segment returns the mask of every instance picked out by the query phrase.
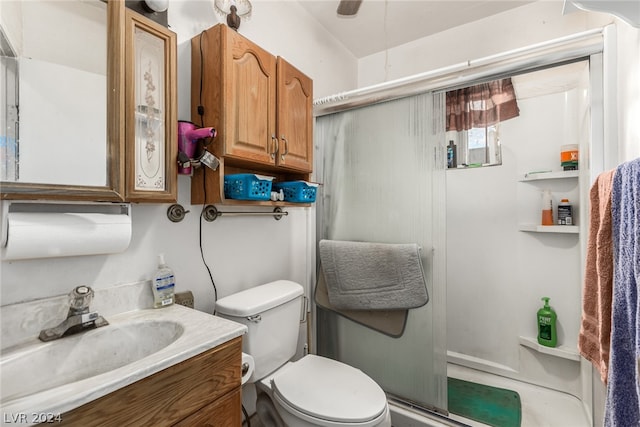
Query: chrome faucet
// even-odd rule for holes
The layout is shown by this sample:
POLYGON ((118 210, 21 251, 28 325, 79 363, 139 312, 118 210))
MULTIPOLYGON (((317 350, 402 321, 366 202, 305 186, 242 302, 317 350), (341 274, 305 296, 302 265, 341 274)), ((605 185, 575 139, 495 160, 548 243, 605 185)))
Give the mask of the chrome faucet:
POLYGON ((49 341, 58 339, 64 336, 75 334, 86 330, 104 326, 109 324, 105 319, 96 312, 90 312, 89 307, 94 295, 93 290, 87 286, 78 286, 72 290, 69 296, 69 302, 70 306, 66 319, 56 327, 42 330, 39 335, 40 341, 49 341))

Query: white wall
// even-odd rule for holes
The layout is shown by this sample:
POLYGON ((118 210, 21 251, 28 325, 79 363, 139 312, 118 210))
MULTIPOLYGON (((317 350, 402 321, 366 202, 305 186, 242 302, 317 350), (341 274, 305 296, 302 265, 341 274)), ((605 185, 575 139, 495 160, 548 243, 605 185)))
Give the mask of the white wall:
MULTIPOLYGON (((387 79, 391 80, 495 54, 582 31, 586 29, 585 13, 578 12, 562 17, 562 1, 552 0, 537 2, 488 17, 470 24, 452 28, 429 37, 423 38, 389 50, 387 65, 387 79)), ((359 83, 361 87, 385 81, 385 53, 381 52, 361 59, 359 63, 359 83)))
MULTIPOLYGON (((126 253, 111 255, 2 262, 0 300, 2 305, 68 293, 75 285, 86 284, 99 288, 149 279, 156 268, 156 254, 164 251, 167 263, 176 271, 177 291, 188 289, 194 291, 196 308, 209 312, 213 310, 213 290, 208 274, 201 260, 198 243, 200 206, 190 205, 190 177, 179 176, 178 202, 191 211, 183 222, 171 223, 166 216, 167 204, 136 204, 132 206, 133 232, 131 244, 126 253)), ((222 217, 212 223, 203 223, 203 241, 204 253, 218 288, 219 297, 276 279, 291 279, 306 285, 315 273, 308 260, 315 243, 315 208, 286 208, 291 214, 279 221, 266 217, 222 217)), ((281 55, 313 79, 315 95, 322 96, 352 88, 356 81, 356 59, 319 26, 297 2, 253 1, 253 17, 240 26, 240 32, 275 55, 281 55)), ((213 12, 213 1, 170 0, 169 23, 178 40, 178 119, 190 119, 190 39, 223 19, 213 12)))
POLYGON ((618 155, 619 162, 640 157, 640 124, 637 119, 640 115, 640 71, 640 29, 623 24, 619 24, 617 28, 618 47, 617 52, 618 67, 617 71, 618 99, 617 105, 618 113, 618 136, 619 140, 618 155))

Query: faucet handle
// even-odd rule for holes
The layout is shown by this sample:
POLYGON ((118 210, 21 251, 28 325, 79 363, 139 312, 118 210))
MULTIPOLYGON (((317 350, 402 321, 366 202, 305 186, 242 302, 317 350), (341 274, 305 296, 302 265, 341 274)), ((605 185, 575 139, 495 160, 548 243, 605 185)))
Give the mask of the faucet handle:
POLYGON ((70 292, 69 297, 70 310, 81 312, 88 309, 94 296, 94 292, 91 288, 87 286, 82 285, 76 287, 70 292))

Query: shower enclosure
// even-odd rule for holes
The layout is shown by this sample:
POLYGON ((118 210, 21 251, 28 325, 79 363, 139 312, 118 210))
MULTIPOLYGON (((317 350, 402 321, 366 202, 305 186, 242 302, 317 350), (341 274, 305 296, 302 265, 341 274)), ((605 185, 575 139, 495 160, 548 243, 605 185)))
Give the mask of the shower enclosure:
MULTIPOLYGON (((581 163, 589 166, 580 172, 580 198, 586 200, 590 183, 614 158, 615 144, 604 144, 615 139, 610 127, 603 129, 603 123, 613 123, 613 110, 603 110, 602 103, 611 102, 615 80, 605 78, 611 70, 613 46, 609 27, 585 32, 487 58, 469 61, 445 68, 316 101, 316 180, 323 183, 318 194, 316 231, 317 239, 363 241, 385 243, 417 243, 422 249, 422 259, 430 300, 425 306, 409 310, 403 333, 398 337, 389 336, 316 305, 316 336, 318 354, 336 359, 361 369, 379 383, 391 399, 409 406, 447 413, 446 272, 446 138, 444 130, 445 91, 496 79, 588 59, 590 80, 591 136, 580 142, 581 163)), ((592 407, 591 374, 588 364, 580 360, 581 399, 586 408, 592 407)))
POLYGON ((317 203, 319 239, 343 240, 386 243, 417 243, 421 248, 421 256, 430 300, 425 306, 409 310, 403 332, 399 337, 393 337, 344 318, 334 312, 318 308, 318 353, 334 358, 361 369, 377 381, 388 394, 427 408, 446 411, 447 400, 445 302, 444 193, 444 137, 443 94, 426 93, 318 118, 316 124, 316 141, 323 141, 316 170, 323 171, 320 180, 323 184, 317 203))

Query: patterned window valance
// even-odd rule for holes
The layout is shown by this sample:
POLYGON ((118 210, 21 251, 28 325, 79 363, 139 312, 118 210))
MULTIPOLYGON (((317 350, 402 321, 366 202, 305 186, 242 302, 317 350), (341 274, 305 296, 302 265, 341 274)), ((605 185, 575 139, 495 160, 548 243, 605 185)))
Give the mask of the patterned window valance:
POLYGON ((446 111, 447 119, 446 130, 464 131, 473 128, 483 128, 519 116, 519 110, 513 85, 510 78, 507 78, 447 92, 446 97, 446 111))

